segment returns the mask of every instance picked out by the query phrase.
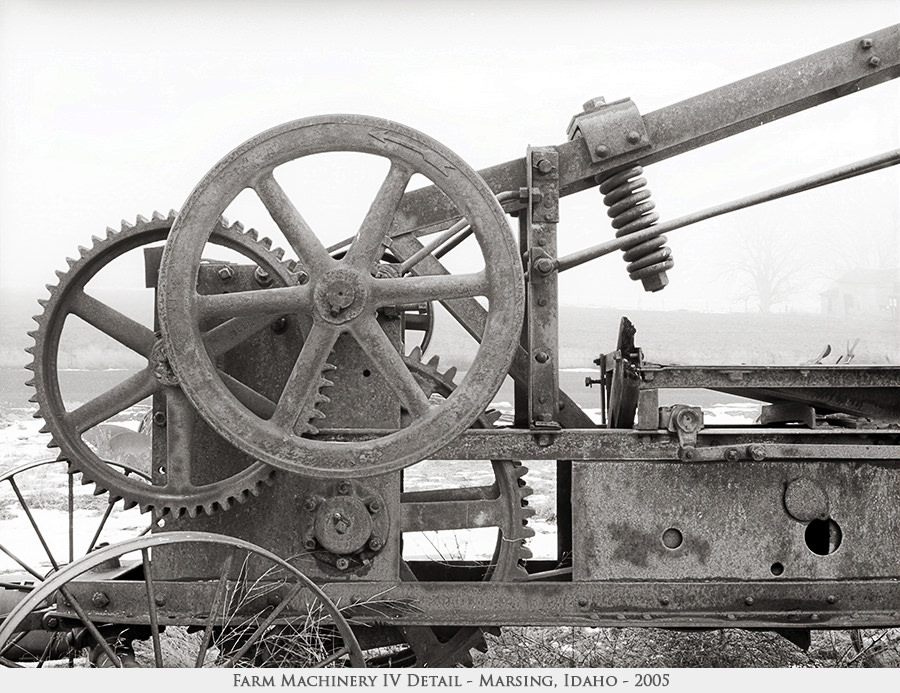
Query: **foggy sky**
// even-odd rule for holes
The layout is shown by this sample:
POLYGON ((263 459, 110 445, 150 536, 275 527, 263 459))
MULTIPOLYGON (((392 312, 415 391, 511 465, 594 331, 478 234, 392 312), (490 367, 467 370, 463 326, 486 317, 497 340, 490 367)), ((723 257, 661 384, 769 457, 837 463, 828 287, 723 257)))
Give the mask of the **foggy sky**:
MULTIPOLYGON (((900 21, 897 0, 828 2, 522 2, 193 2, 124 3, 0 0, 0 287, 33 287, 36 299, 71 254, 120 220, 179 207, 202 176, 227 152, 259 132, 286 121, 324 113, 365 113, 404 123, 438 139, 478 169, 521 156, 529 145, 562 144, 569 120, 589 97, 632 98, 642 114, 900 21)), ((801 253, 810 278, 793 307, 814 307, 821 284, 853 265, 898 266, 900 176, 896 168, 676 232, 670 238, 677 262, 667 290, 650 296, 628 279, 621 259, 612 256, 565 274, 561 280, 561 302, 643 308, 743 309, 730 271, 744 236, 785 245, 785 252, 801 253)), ((650 185, 663 220, 899 147, 900 79, 647 168, 650 185)), ((598 193, 592 189, 562 201, 559 250, 561 254, 613 237, 598 193)), ((323 181, 313 196, 339 206, 346 193, 323 181)))

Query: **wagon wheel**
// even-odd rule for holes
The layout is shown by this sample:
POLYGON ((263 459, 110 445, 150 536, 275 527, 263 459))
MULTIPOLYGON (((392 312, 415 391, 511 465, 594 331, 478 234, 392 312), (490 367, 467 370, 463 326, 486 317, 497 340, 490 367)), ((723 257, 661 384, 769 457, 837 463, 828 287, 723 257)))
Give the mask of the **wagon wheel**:
POLYGON ((292 648, 293 666, 366 666, 359 645, 344 615, 322 590, 291 564, 257 545, 229 536, 198 532, 164 532, 103 547, 56 572, 20 602, 0 625, 0 662, 11 666, 23 634, 41 626, 66 635, 67 641, 92 650, 91 661, 97 666, 243 666, 245 654, 266 643, 271 631, 281 635, 285 628, 293 628, 292 648), (211 596, 207 603, 191 605, 191 615, 170 613, 165 605, 167 580, 158 576, 154 553, 178 546, 179 553, 221 551, 224 555, 215 578, 205 582, 211 596), (103 591, 96 593, 88 600, 76 597, 73 585, 93 571, 137 552, 141 556, 131 572, 121 575, 125 580, 142 585, 140 606, 130 604, 124 611, 136 608, 146 612, 147 622, 136 624, 128 616, 117 622, 122 613, 103 591), (142 661, 134 655, 133 644, 142 639, 149 642, 148 660, 142 661), (177 652, 170 652, 165 640, 173 630, 177 635, 177 652))
MULTIPOLYGON (((0 510, 17 516, 18 522, 5 533, 4 541, 0 541, 0 551, 33 577, 42 581, 46 574, 95 549, 104 539, 109 537, 108 530, 115 511, 122 512, 123 508, 116 508, 117 500, 113 498, 101 498, 80 492, 83 481, 80 474, 70 468, 66 459, 51 459, 23 464, 0 475, 0 510), (38 562, 20 557, 21 552, 13 542, 18 545, 34 544, 36 539, 43 555, 38 562), (63 512, 66 523, 66 532, 60 535, 58 523, 50 519, 45 526, 39 515, 48 511, 63 512), (75 511, 84 507, 96 509, 99 518, 76 522, 75 511)), ((148 474, 122 463, 110 463, 124 476, 150 484, 148 474)), ((139 536, 150 531, 151 524, 135 511, 129 524, 139 536)))
MULTIPOLYGON (((190 435, 175 435, 171 441, 165 475, 156 485, 122 473, 113 462, 122 460, 112 452, 98 450, 89 437, 101 425, 122 416, 123 412, 156 393, 164 393, 168 419, 173 423, 166 432, 188 429, 175 423, 194 414, 172 378, 161 342, 151 324, 142 324, 92 295, 92 279, 118 262, 123 255, 138 248, 146 250, 166 239, 176 217, 173 211, 167 216, 156 214, 149 220, 139 217, 134 225, 123 222, 120 230, 109 229, 105 238, 94 237, 91 248, 80 248, 79 258, 70 261, 67 272, 57 272, 60 281, 50 289, 50 298, 40 302, 45 310, 37 317, 38 329, 30 333, 36 343, 27 350, 35 356, 28 368, 33 369, 38 410, 35 416, 44 418, 46 425, 41 431, 52 433, 50 446, 60 448, 60 457, 65 459, 101 492, 108 491, 111 499, 124 498, 128 506, 138 504, 142 511, 170 512, 175 515, 225 508, 259 490, 274 471, 264 463, 250 463, 235 472, 199 483, 191 477, 190 435), (61 390, 58 363, 61 343, 67 338, 64 329, 71 318, 78 318, 146 360, 146 366, 120 383, 77 406, 68 407, 61 390)), ((265 273, 273 285, 283 285, 292 279, 291 267, 282 261, 282 253, 254 231, 216 218, 210 227, 211 243, 250 259, 265 273)), ((203 333, 203 346, 219 356, 266 327, 273 321, 257 318, 222 323, 203 333)), ((223 380, 253 407, 272 403, 227 375, 223 380)), ((143 273, 138 288, 144 288, 143 273)))
POLYGON ((256 136, 229 154, 198 184, 183 207, 167 243, 162 262, 159 309, 164 341, 184 392, 203 417, 231 443, 256 458, 285 470, 324 477, 361 477, 399 470, 423 459, 464 431, 486 407, 504 379, 519 337, 524 307, 523 274, 510 229, 492 192, 472 169, 439 143, 413 130, 384 120, 360 116, 325 116, 291 122, 256 136), (197 273, 211 224, 243 190, 250 188, 262 202, 307 270, 308 281, 295 286, 257 291, 240 298, 197 294, 197 273), (376 311, 432 301, 484 296, 490 305, 483 337, 473 362, 459 388, 440 406, 431 406, 376 319, 376 311), (271 416, 255 414, 228 390, 203 344, 199 324, 204 319, 300 313, 313 324, 271 416), (338 151, 366 153, 390 160, 390 169, 344 258, 334 260, 273 176, 276 166, 313 154, 338 151), (485 267, 474 274, 395 277, 378 269, 378 262, 412 175, 422 174, 447 195, 473 227, 485 267), (412 420, 408 427, 363 441, 343 442, 323 440, 309 423, 315 415, 327 359, 340 334, 349 333, 385 377, 412 420))
MULTIPOLYGON (((0 563, 0 622, 19 600, 38 587, 49 573, 121 535, 144 536, 154 524, 136 510, 126 510, 114 499, 83 492, 81 475, 71 469, 66 460, 53 459, 26 463, 0 475, 0 516, 7 518, 0 550, 10 560, 0 563), (79 516, 76 523, 76 511, 94 510, 95 514, 87 520, 79 516), (37 556, 27 555, 30 549, 37 549, 37 556)), ((69 649, 59 634, 33 633, 19 642, 19 651, 28 658, 44 652, 65 656, 69 649)), ((150 483, 147 474, 123 464, 117 464, 120 474, 150 483)))

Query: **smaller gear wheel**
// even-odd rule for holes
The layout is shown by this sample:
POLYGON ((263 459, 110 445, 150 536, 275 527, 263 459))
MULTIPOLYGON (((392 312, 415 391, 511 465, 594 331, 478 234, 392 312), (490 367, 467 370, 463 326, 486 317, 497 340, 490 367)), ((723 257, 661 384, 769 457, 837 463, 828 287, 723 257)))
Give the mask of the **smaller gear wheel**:
MULTIPOLYGON (((524 544, 535 533, 527 524, 534 511, 527 503, 532 490, 525 482, 526 468, 520 462, 511 460, 494 460, 490 462, 494 481, 490 488, 449 489, 403 492, 400 504, 423 502, 439 504, 443 501, 463 502, 469 491, 472 498, 497 500, 502 506, 497 525, 498 533, 494 553, 476 579, 487 581, 514 581, 528 578, 524 564, 531 556, 531 551, 524 544)), ((409 666, 430 667, 472 666, 472 650, 486 651, 487 645, 484 636, 486 632, 497 634, 498 629, 473 626, 466 627, 416 626, 401 629, 395 644, 407 643, 395 651, 369 660, 368 666, 399 667, 409 666)), ((426 364, 418 347, 403 360, 428 398, 436 400, 448 397, 455 388, 456 368, 440 371, 439 357, 433 356, 426 364)), ((474 574, 467 569, 465 575, 454 574, 452 565, 416 564, 404 562, 401 566, 401 578, 406 581, 425 580, 471 580, 474 574), (435 567, 441 575, 430 574, 435 567)), ((475 427, 492 428, 501 414, 489 409, 476 420, 475 427)))
MULTIPOLYGON (((232 475, 200 484, 191 481, 189 440, 181 439, 184 455, 168 450, 167 484, 152 485, 132 475, 122 474, 112 459, 105 461, 92 441, 99 426, 155 393, 164 392, 170 416, 190 417, 193 413, 178 386, 156 332, 89 294, 84 287, 94 276, 128 251, 165 241, 174 223, 175 211, 165 216, 155 212, 150 220, 138 215, 135 225, 123 221, 120 230, 108 229, 105 238, 94 236, 91 248, 80 247, 78 259, 68 259, 69 270, 57 273, 59 280, 56 286, 48 285, 50 297, 39 301, 44 311, 35 318, 39 328, 29 333, 35 344, 26 350, 34 356, 27 368, 35 372, 28 384, 35 387, 36 417, 46 420, 41 432, 51 433, 50 447, 60 448, 59 459, 67 459, 74 471, 81 472, 85 483, 95 483, 95 494, 109 492, 111 502, 121 498, 129 508, 138 505, 143 512, 197 515, 201 511, 209 513, 259 493, 262 484, 268 481, 275 470, 260 462, 252 463, 232 475), (58 360, 64 325, 72 315, 148 360, 146 366, 117 385, 69 410, 61 393, 58 360)), ((220 219, 211 235, 210 242, 246 257, 274 282, 286 285, 295 281, 295 268, 282 260, 283 251, 272 247, 270 239, 258 237, 257 231, 220 219)), ((205 340, 210 353, 224 353, 271 323, 271 318, 236 318, 207 332, 205 340)), ((232 386, 239 395, 250 390, 232 378, 232 386)), ((252 393, 256 406, 260 406, 258 393, 252 393)))

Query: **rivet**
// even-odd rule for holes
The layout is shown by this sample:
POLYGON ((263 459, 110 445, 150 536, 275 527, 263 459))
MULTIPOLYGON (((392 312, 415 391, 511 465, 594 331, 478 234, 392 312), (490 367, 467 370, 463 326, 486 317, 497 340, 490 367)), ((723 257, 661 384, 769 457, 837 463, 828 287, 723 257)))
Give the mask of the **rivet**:
POLYGON ((837 602, 837 597, 834 595, 828 595, 826 600, 828 604, 833 604, 837 602))
POLYGON ((606 158, 610 153, 609 147, 601 144, 595 147, 595 153, 598 158, 606 158))
POLYGON ((641 135, 636 131, 630 131, 626 137, 627 142, 631 144, 637 144, 641 139, 641 135))
POLYGON ((585 598, 579 598, 578 601, 578 605, 583 608, 588 606, 589 601, 585 598))
POLYGON ((351 492, 352 488, 350 483, 346 481, 342 481, 338 486, 338 493, 343 495, 347 495, 351 492))
POLYGON ((549 359, 549 354, 543 351, 538 351, 535 355, 535 360, 539 363, 546 363, 549 359))
POLYGON ((754 598, 751 596, 747 596, 744 601, 747 606, 752 606, 755 602, 754 598))
POLYGON ((740 459, 740 455, 737 449, 731 448, 726 451, 725 455, 725 459, 730 462, 736 462, 740 459))
POLYGON ((153 416, 153 420, 155 425, 159 427, 165 427, 167 422, 167 417, 166 413, 162 411, 157 411, 153 416))
POLYGON ((154 601, 157 606, 162 607, 166 605, 167 599, 165 595, 160 594, 155 596, 154 601))
POLYGON ((664 595, 664 596, 660 597, 659 600, 660 604, 666 606, 670 604, 670 597, 664 595))

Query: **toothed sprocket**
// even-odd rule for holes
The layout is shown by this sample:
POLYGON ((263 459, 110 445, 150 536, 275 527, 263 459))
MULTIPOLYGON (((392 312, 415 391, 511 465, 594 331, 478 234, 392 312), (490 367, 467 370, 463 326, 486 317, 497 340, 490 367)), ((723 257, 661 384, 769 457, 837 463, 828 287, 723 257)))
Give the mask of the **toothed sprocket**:
MULTIPOLYGON (((535 534, 526 522, 534 513, 526 501, 533 491, 524 481, 527 470, 519 461, 493 459, 491 463, 494 481, 487 496, 504 500, 494 554, 481 576, 482 580, 505 582, 526 579, 527 573, 523 564, 532 555, 524 542, 535 534)), ((474 626, 461 628, 418 626, 401 629, 403 639, 409 647, 369 662, 369 666, 390 666, 447 667, 472 664, 471 650, 485 651, 487 644, 484 637, 485 632, 496 633, 496 629, 487 629, 474 626)), ((440 371, 438 356, 433 357, 426 363, 422 361, 421 349, 416 348, 403 360, 428 397, 447 398, 456 386, 454 380, 456 368, 440 371)), ((407 491, 401 495, 401 504, 420 501, 439 502, 441 498, 451 501, 459 501, 461 489, 407 491)), ((400 576, 405 580, 434 580, 433 576, 417 575, 415 565, 402 563, 400 576)), ((477 419, 475 427, 492 428, 500 413, 489 409, 477 419)))
MULTIPOLYGON (((91 248, 79 247, 79 258, 67 259, 69 270, 56 272, 59 280, 55 286, 48 285, 50 297, 39 301, 44 311, 34 318, 39 327, 31 333, 35 344, 27 350, 35 358, 27 368, 34 371, 34 378, 27 384, 35 386, 38 409, 34 417, 46 420, 41 432, 51 432, 50 447, 60 448, 59 459, 67 459, 74 470, 82 473, 85 483, 95 483, 97 494, 108 491, 112 500, 123 497, 127 508, 138 504, 142 511, 195 515, 200 511, 210 512, 246 500, 250 494, 256 494, 273 473, 272 468, 258 461, 229 476, 200 484, 191 482, 189 470, 171 469, 178 460, 170 458, 167 485, 152 485, 124 474, 101 458, 83 434, 157 392, 180 394, 155 331, 86 293, 85 286, 97 273, 128 251, 166 240, 175 219, 174 210, 165 216, 155 212, 150 220, 138 216, 135 225, 123 221, 120 230, 108 229, 105 238, 93 236, 91 248), (75 316, 147 359, 147 366, 117 385, 69 411, 61 393, 57 363, 63 327, 70 316, 75 316)), ((292 281, 292 267, 282 261, 283 251, 271 248, 271 241, 237 223, 230 225, 222 218, 213 231, 210 242, 238 253, 255 263, 278 283, 286 284, 292 281)), ((207 334, 208 349, 222 353, 269 323, 246 320, 228 334, 211 329, 207 334)))

